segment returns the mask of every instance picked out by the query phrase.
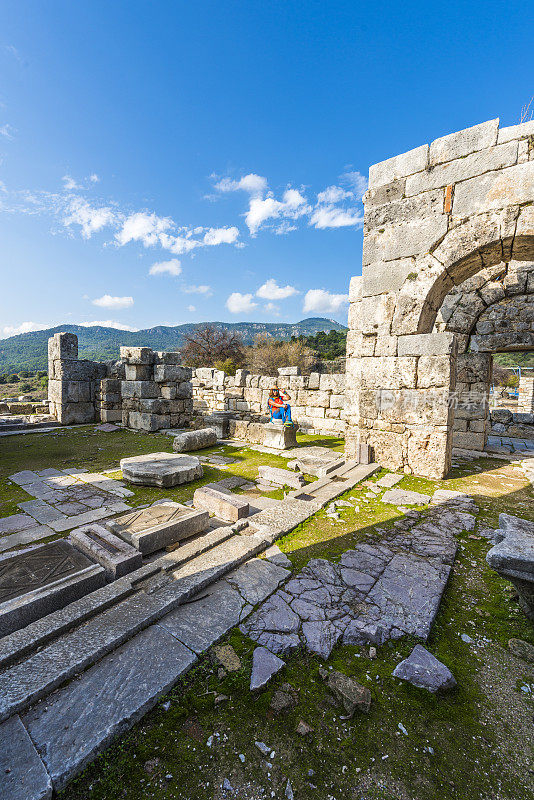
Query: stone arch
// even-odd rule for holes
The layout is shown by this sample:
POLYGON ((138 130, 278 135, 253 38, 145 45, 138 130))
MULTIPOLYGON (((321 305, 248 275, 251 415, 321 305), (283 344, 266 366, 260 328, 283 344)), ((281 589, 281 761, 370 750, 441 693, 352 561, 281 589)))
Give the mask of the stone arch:
POLYGON ((371 166, 365 204, 362 275, 352 279, 350 289, 349 331, 347 339, 346 450, 348 457, 358 456, 361 443, 372 448, 375 458, 388 467, 441 478, 449 471, 454 414, 450 402, 455 389, 457 352, 464 352, 467 334, 441 324, 438 314, 450 292, 475 276, 502 263, 534 262, 534 122, 500 129, 498 120, 490 120, 371 166))

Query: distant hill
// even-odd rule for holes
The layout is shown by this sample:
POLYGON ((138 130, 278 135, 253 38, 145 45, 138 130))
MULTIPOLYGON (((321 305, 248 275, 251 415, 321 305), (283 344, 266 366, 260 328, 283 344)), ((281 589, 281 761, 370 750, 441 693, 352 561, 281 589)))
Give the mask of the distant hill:
MULTIPOLYGON (((0 373, 41 370, 47 370, 47 340, 57 332, 73 332, 78 336, 79 348, 79 358, 101 361, 106 361, 118 358, 120 345, 146 346, 156 350, 176 350, 184 345, 184 336, 206 323, 189 323, 173 327, 159 326, 133 332, 123 331, 112 328, 96 326, 88 327, 67 324, 44 330, 20 334, 0 341, 0 373)), ((323 318, 310 318, 294 323, 278 323, 244 322, 233 323, 217 322, 209 323, 217 327, 225 328, 241 334, 245 344, 252 344, 257 334, 268 334, 275 339, 287 340, 294 336, 312 336, 321 331, 346 330, 344 326, 334 320, 323 318)))

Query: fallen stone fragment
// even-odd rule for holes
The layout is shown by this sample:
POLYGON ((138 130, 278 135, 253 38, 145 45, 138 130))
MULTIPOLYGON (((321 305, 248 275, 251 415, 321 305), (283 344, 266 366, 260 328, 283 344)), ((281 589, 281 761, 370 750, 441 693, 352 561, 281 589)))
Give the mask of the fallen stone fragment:
POLYGON ((508 646, 511 653, 517 657, 527 662, 534 663, 534 646, 523 640, 515 638, 511 638, 508 642, 508 646))
POLYGON ((341 702, 348 715, 352 717, 356 710, 366 713, 370 710, 371 702, 371 694, 368 688, 363 686, 352 678, 340 672, 334 670, 328 673, 326 680, 327 686, 331 690, 338 701, 341 702))
POLYGON ((120 464, 124 480, 134 484, 164 487, 170 487, 193 481, 203 476, 203 469, 198 459, 194 456, 181 455, 162 452, 121 459, 120 464))
POLYGON ((276 715, 287 712, 298 704, 298 692, 294 687, 287 683, 283 683, 280 688, 274 692, 270 705, 270 710, 276 715))
POLYGON ((249 515, 249 503, 243 500, 239 495, 223 492, 211 487, 201 487, 195 490, 193 501, 195 508, 208 511, 220 519, 230 522, 235 522, 249 515))
POLYGON ((294 800, 294 794, 290 780, 288 779, 286 786, 285 792, 285 796, 286 800, 294 800))
POLYGON ((257 647, 254 651, 251 677, 250 684, 250 689, 255 690, 261 688, 267 684, 271 678, 285 666, 285 662, 270 651, 264 647, 257 647))
POLYGON ((296 489, 298 489, 305 485, 305 480, 302 474, 292 471, 280 468, 265 466, 258 466, 258 475, 261 480, 282 486, 286 485, 296 489))
POLYGON ((217 432, 212 428, 203 428, 205 429, 187 431, 175 436, 173 442, 173 449, 176 453, 198 450, 204 448, 212 447, 217 444, 217 432))
POLYGON ((300 720, 296 728, 296 733, 302 736, 306 736, 314 731, 314 728, 304 721, 300 720))
POLYGON ((393 473, 388 473, 380 478, 376 481, 376 485, 382 487, 387 488, 391 488, 401 481, 405 475, 400 475, 393 473))
POLYGON ((433 693, 442 690, 453 689, 456 685, 456 680, 448 668, 421 645, 416 645, 409 656, 397 665, 392 675, 406 681, 419 688, 423 688, 433 693))
POLYGON ((382 497, 382 502, 386 504, 390 504, 398 506, 407 505, 425 505, 429 503, 432 498, 428 495, 409 490, 397 489, 389 489, 382 497))
POLYGON ((316 620, 302 623, 302 632, 305 640, 306 648, 311 652, 324 659, 329 657, 342 632, 341 628, 337 627, 331 622, 327 620, 316 620))
POLYGON ((259 741, 255 741, 255 745, 260 752, 265 756, 269 756, 271 752, 271 748, 263 742, 259 741))
POLYGON ((241 660, 231 645, 225 644, 227 645, 216 645, 213 649, 215 657, 220 664, 229 672, 238 671, 241 667, 241 660))
POLYGON ((499 527, 495 533, 495 545, 487 554, 486 559, 489 565, 504 578, 511 581, 518 593, 520 605, 528 618, 534 621, 534 522, 507 514, 503 513, 499 515, 499 527))

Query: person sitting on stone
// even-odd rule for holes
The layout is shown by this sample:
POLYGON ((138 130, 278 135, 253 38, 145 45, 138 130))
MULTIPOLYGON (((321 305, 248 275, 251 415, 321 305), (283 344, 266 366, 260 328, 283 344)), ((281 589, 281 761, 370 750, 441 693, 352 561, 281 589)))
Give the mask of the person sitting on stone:
POLYGON ((293 425, 291 417, 291 406, 289 405, 290 395, 286 392, 281 390, 277 387, 271 387, 269 394, 268 405, 271 416, 271 422, 279 421, 289 427, 293 425))

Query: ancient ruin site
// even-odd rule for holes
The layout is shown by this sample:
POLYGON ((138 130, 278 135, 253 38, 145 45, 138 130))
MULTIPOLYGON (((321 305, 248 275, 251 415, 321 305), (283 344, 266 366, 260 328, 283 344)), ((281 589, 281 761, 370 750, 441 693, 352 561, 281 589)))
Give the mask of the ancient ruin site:
POLYGON ((532 2, 386 2, 274 0, 90 0, 7 0, 0 13, 0 800, 534 800, 534 20, 532 2))
POLYGON ((523 362, 505 391, 496 381, 500 357, 534 352, 534 121, 506 127, 493 118, 370 166, 364 206, 362 271, 351 279, 346 361, 337 371, 286 364, 271 371, 186 365, 182 351, 124 344, 117 359, 98 361, 80 357, 77 334, 60 330, 48 338, 47 398, 4 401, 0 407, 0 792, 1 800, 136 800, 140 798, 382 800, 526 800, 534 796, 534 369, 523 362))

